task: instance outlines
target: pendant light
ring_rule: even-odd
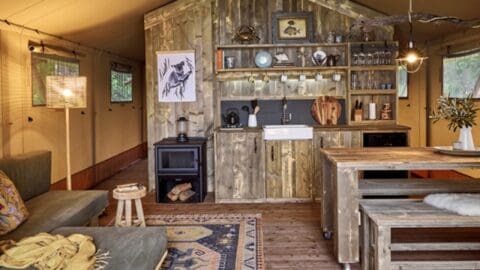
[[[409,8],[408,17],[410,30],[409,31],[409,40],[406,49],[402,51],[397,59],[396,59],[400,66],[404,66],[408,73],[414,73],[420,70],[424,60],[425,60],[429,57],[424,57],[420,50],[417,49],[413,37],[413,28],[412,17],[413,7],[412,9],[413,4],[413,0],[410,0],[409,4]]]

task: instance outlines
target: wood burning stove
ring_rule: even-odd
[[[157,202],[169,203],[174,202],[202,202],[207,194],[206,169],[206,138],[198,138],[189,138],[188,142],[177,142],[177,138],[167,138],[154,144],[155,148],[155,163],[156,185],[156,196]]]

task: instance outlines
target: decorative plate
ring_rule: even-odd
[[[318,50],[314,52],[312,56],[312,61],[314,64],[315,65],[320,66],[325,64],[326,63],[327,55],[325,51],[321,50]]]
[[[255,59],[255,63],[257,67],[262,68],[267,68],[271,66],[272,62],[272,57],[270,53],[266,51],[260,51],[256,54]]]
[[[476,147],[476,150],[463,150],[453,149],[453,147],[451,146],[437,146],[432,148],[435,150],[433,151],[443,154],[458,156],[480,156],[480,147]]]

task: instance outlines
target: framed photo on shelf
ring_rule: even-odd
[[[282,12],[274,12],[272,15],[272,43],[296,43],[313,42],[313,16],[312,12],[292,12],[288,13]]]

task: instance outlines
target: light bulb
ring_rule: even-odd
[[[406,61],[411,64],[412,64],[418,61],[418,56],[415,52],[411,52],[409,53],[408,53],[406,57]]]
[[[62,93],[64,97],[71,97],[73,94],[72,90],[67,88],[68,89],[64,89]]]

